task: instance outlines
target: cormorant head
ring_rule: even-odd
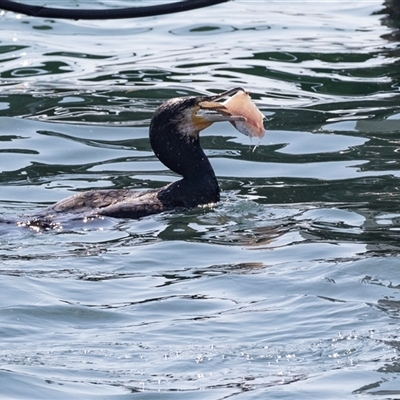
[[[169,128],[183,138],[194,139],[198,138],[199,132],[208,127],[215,122],[226,121],[232,122],[239,121],[246,121],[245,117],[237,115],[233,115],[224,104],[216,101],[231,95],[244,89],[236,88],[220,94],[211,96],[200,96],[196,97],[192,96],[169,99],[159,107],[153,117],[152,125],[160,125],[164,132]]]
[[[237,88],[218,95],[208,96],[196,96],[173,98],[166,101],[158,107],[151,121],[149,135],[152,149],[161,162],[173,171],[185,177],[192,176],[200,176],[206,173],[214,175],[212,168],[199,143],[199,132],[215,122],[222,121],[236,122],[241,121],[246,121],[245,117],[238,115],[232,115],[226,106],[216,101],[244,89]]]

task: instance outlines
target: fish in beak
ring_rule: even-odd
[[[196,115],[203,120],[206,127],[215,122],[224,121],[229,121],[240,132],[250,137],[257,137],[261,139],[265,135],[265,130],[263,124],[264,116],[252,101],[248,92],[241,88],[235,88],[217,95],[201,98],[198,104],[199,109]],[[222,99],[233,94],[235,94],[222,103],[219,103],[218,100]]]

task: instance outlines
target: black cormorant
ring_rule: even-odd
[[[87,216],[106,216],[122,218],[137,218],[178,208],[187,208],[219,202],[220,196],[220,189],[212,167],[200,144],[199,132],[218,121],[229,121],[233,123],[241,121],[246,121],[246,117],[232,114],[225,105],[216,101],[244,90],[240,88],[235,88],[220,94],[211,96],[195,96],[175,98],[166,101],[157,108],[151,121],[149,132],[151,147],[158,158],[166,167],[183,177],[181,179],[158,189],[143,191],[134,191],[126,189],[106,190],[93,190],[80,193],[67,198],[43,210],[43,214],[50,218],[60,213],[78,213]]]

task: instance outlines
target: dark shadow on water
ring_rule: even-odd
[[[383,25],[385,25],[392,30],[391,32],[382,36],[385,40],[396,43],[397,41],[397,46],[393,48],[384,50],[383,53],[386,57],[391,57],[396,58],[400,57],[400,2],[397,0],[386,0],[384,3],[384,8],[375,14],[382,14],[383,18],[381,20]],[[399,67],[397,68],[393,68],[392,74],[390,74],[394,82],[395,81],[398,88],[400,84],[400,61],[396,60],[393,64]]]
[[[384,8],[380,11],[375,14],[381,14],[385,16],[382,19],[382,23],[393,30],[392,32],[383,36],[386,40],[397,42],[400,42],[400,4],[398,0],[386,0],[384,3]]]

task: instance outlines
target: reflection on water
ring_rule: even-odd
[[[295,3],[235,1],[193,13],[137,20],[95,22],[42,20],[6,13],[0,14],[0,187],[0,291],[3,295],[0,311],[0,380],[3,398],[121,398],[139,392],[141,397],[239,398],[326,398],[354,398],[367,393],[382,398],[398,397],[399,244],[399,76],[399,2],[389,0],[354,4],[339,2]],[[63,216],[46,230],[17,226],[48,205],[77,191],[128,187],[134,189],[155,188],[178,179],[155,158],[148,141],[148,125],[155,108],[168,97],[219,92],[239,85],[247,88],[266,117],[267,134],[253,153],[254,143],[227,125],[213,126],[202,134],[202,144],[215,169],[222,189],[222,201],[216,206],[154,216],[135,221],[111,219],[75,220]],[[105,2],[106,6],[126,5],[126,1]]]

